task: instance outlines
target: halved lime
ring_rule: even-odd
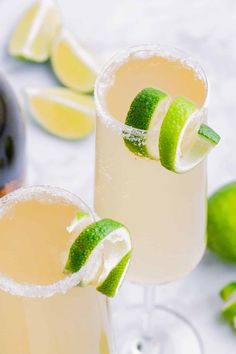
[[[163,92],[154,88],[145,88],[140,92],[139,92],[132,102],[124,124],[143,131],[144,132],[129,132],[131,133],[124,132],[124,140],[126,145],[130,151],[140,156],[142,156],[157,160],[159,157],[158,145],[159,133],[161,125],[169,104],[169,97]]]
[[[29,110],[32,116],[39,125],[52,134],[67,139],[77,139],[85,137],[94,130],[95,120],[95,106],[92,97],[85,95],[78,94],[68,89],[57,87],[52,88],[46,88],[40,89],[36,88],[28,89],[26,92],[28,102]]]
[[[111,219],[102,219],[87,226],[74,241],[70,249],[67,262],[66,261],[65,271],[72,273],[79,271],[81,271],[81,279],[80,286],[86,286],[90,284],[96,286],[97,290],[108,296],[112,297],[116,294],[126,272],[129,262],[131,254],[131,242],[129,233],[125,226]]]
[[[82,46],[74,36],[67,30],[63,29],[57,36],[54,41],[52,51],[51,59],[53,70],[58,79],[66,86],[72,89],[82,93],[89,93],[93,92],[95,82],[97,74],[97,65],[95,60],[90,52]]]
[[[60,26],[60,16],[58,8],[55,1],[51,0],[38,0],[28,9],[22,17],[19,23],[18,23],[10,40],[9,47],[9,53],[13,56],[27,60],[39,62],[44,62],[49,58],[53,39]]]

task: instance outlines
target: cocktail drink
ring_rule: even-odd
[[[121,136],[126,129],[124,122],[133,98],[145,87],[159,88],[167,93],[173,98],[177,96],[183,96],[194,102],[198,108],[203,107],[207,93],[206,81],[203,72],[198,68],[180,58],[177,54],[169,56],[157,48],[155,51],[140,48],[134,50],[124,58],[120,57],[109,65],[97,83],[97,101],[98,107],[96,161],[95,204],[95,211],[101,216],[108,216],[121,221],[128,227],[131,233],[134,247],[134,251],[128,278],[136,282],[161,283],[172,281],[189,272],[196,266],[203,254],[205,246],[206,202],[206,173],[204,162],[188,173],[180,175],[171,172],[162,167],[160,163],[134,154],[128,150]]]
[[[17,353],[22,354],[105,354],[111,353],[108,335],[108,316],[105,297],[98,294],[94,288],[90,287],[81,288],[77,286],[80,276],[78,272],[67,276],[63,271],[68,251],[71,243],[71,236],[67,229],[77,212],[82,211],[88,213],[93,221],[93,215],[85,204],[77,197],[65,191],[50,187],[29,187],[17,191],[4,197],[0,201],[0,342],[1,352],[5,354]]]
[[[134,282],[152,284],[159,284],[173,281],[193,270],[202,257],[206,242],[205,230],[206,226],[206,162],[202,162],[186,173],[178,174],[164,168],[159,161],[134,153],[127,143],[128,138],[134,139],[146,134],[146,140],[153,141],[157,146],[156,133],[161,127],[157,125],[145,132],[139,129],[133,128],[125,124],[127,113],[135,96],[142,90],[147,87],[158,89],[168,94],[171,100],[181,96],[192,102],[196,107],[203,123],[206,118],[205,104],[207,96],[207,81],[201,67],[178,51],[156,46],[133,47],[117,55],[108,64],[98,78],[95,90],[95,96],[97,111],[96,152],[95,200],[95,210],[101,217],[106,216],[118,219],[128,227],[132,236],[134,251],[128,278]],[[172,347],[166,347],[165,353],[185,353],[184,348],[180,349],[180,340]],[[141,352],[156,353],[157,349],[153,344],[147,348],[138,344]],[[201,345],[194,342],[191,353],[199,353]],[[130,353],[130,349],[124,352]],[[177,321],[176,327],[180,326]],[[186,337],[190,334],[185,332]]]

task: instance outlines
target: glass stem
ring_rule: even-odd
[[[144,301],[145,315],[143,323],[143,328],[142,333],[143,331],[142,337],[142,341],[141,346],[143,347],[144,351],[145,352],[146,352],[144,348],[148,347],[148,345],[152,338],[153,334],[151,330],[152,326],[151,325],[152,315],[155,304],[155,285],[145,285],[144,288]],[[141,351],[142,353],[142,349],[140,347]]]

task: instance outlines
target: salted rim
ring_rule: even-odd
[[[116,70],[131,58],[147,58],[153,56],[157,56],[166,57],[170,60],[178,60],[195,71],[196,75],[203,81],[206,91],[205,99],[200,109],[198,109],[197,114],[204,114],[206,110],[208,98],[208,93],[209,89],[207,77],[202,67],[189,55],[183,51],[173,47],[167,46],[163,46],[159,44],[146,44],[142,45],[129,47],[117,53],[109,60],[100,73],[95,83],[94,96],[98,119],[100,119],[108,126],[118,133],[123,133],[135,135],[140,137],[146,135],[147,131],[145,130],[134,128],[121,122],[115,118],[107,111],[104,98],[107,91],[114,83],[115,75]],[[154,134],[156,130],[149,130],[147,134]]]
[[[20,283],[5,275],[0,273],[0,290],[7,292],[13,295],[38,298],[41,297],[43,298],[50,297],[58,293],[66,293],[70,289],[74,287],[79,283],[82,274],[82,270],[71,275],[65,276],[65,278],[57,282],[47,285],[43,285],[27,283]],[[72,203],[74,204],[84,211],[88,212],[94,222],[95,220],[95,215],[87,205],[78,197],[72,193],[60,188],[48,186],[32,186],[19,189],[5,196],[0,199],[0,217],[5,214],[11,206],[21,200],[29,200],[34,198],[40,196],[44,199],[51,196],[52,200],[56,197],[60,197],[64,198],[66,203]]]

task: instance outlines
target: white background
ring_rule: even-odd
[[[148,42],[170,44],[185,50],[201,63],[207,74],[210,84],[209,117],[210,124],[222,135],[221,145],[209,157],[209,192],[226,182],[236,178],[236,116],[235,112],[236,86],[236,2],[232,0],[200,0],[196,1],[182,0],[85,0],[58,0],[64,22],[78,37],[84,43],[93,50],[98,60],[102,61],[111,53],[124,46]],[[22,101],[28,126],[28,184],[52,184],[66,188],[75,192],[91,205],[93,192],[94,144],[94,136],[78,142],[67,142],[48,135],[31,121],[26,111],[23,96],[25,87],[58,85],[48,63],[42,65],[20,62],[7,55],[7,43],[11,32],[20,14],[33,1],[27,0],[0,0],[0,70],[7,74]],[[207,252],[199,267],[191,274],[184,279],[160,288],[157,292],[157,301],[173,307],[190,319],[198,329],[203,339],[207,354],[236,354],[236,334],[220,319],[219,312],[222,304],[218,294],[220,288],[228,282],[236,279],[236,267],[223,262]],[[141,298],[141,291],[130,285],[122,289],[121,295],[130,301]]]

